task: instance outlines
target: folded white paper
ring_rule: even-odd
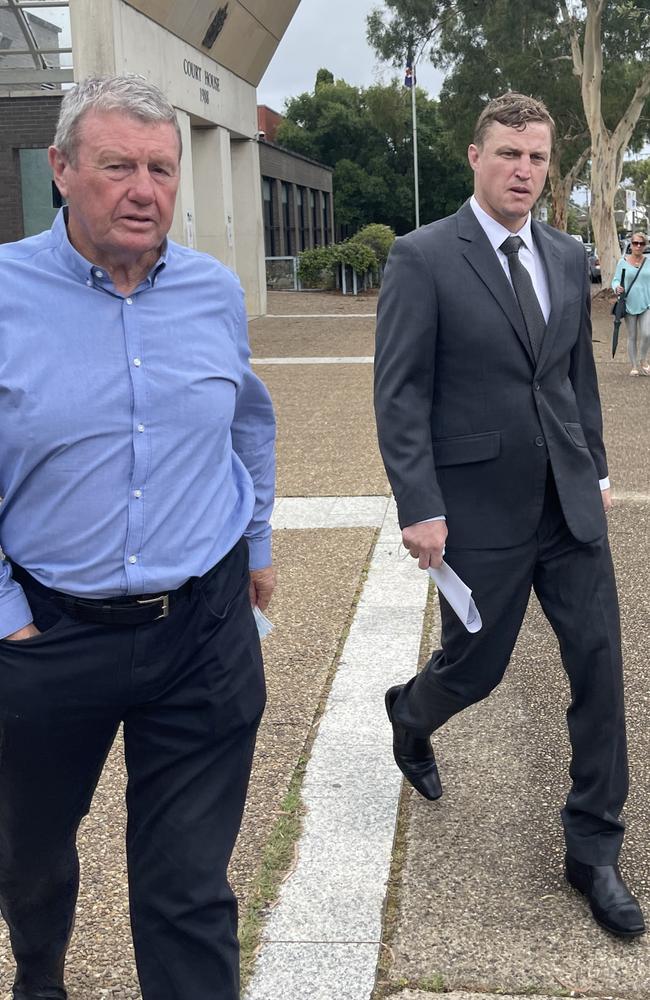
[[[428,573],[435,583],[465,627],[469,633],[477,633],[482,627],[482,621],[475,603],[471,596],[472,592],[448,564],[443,561],[439,568],[429,568]]]
[[[258,632],[261,639],[265,638],[273,629],[273,625],[265,615],[264,615],[256,604],[253,608],[253,613]]]

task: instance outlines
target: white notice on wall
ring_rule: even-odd
[[[193,217],[191,212],[187,211],[185,221],[185,242],[187,247],[195,248]]]

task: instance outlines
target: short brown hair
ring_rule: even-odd
[[[486,133],[492,124],[499,123],[523,131],[530,122],[540,122],[548,125],[550,130],[552,143],[555,136],[555,124],[544,103],[531,97],[515,92],[508,92],[490,101],[485,107],[476,122],[473,142],[477,146],[481,146],[485,139]]]

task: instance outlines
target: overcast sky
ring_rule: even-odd
[[[366,17],[374,7],[383,7],[381,0],[302,0],[258,88],[258,102],[281,112],[286,98],[313,90],[316,73],[321,66],[330,69],[336,78],[358,86],[368,86],[376,82],[388,82],[392,75],[402,75],[389,65],[378,62],[366,39]],[[437,96],[442,78],[425,59],[417,74],[418,84],[429,92],[430,96]]]

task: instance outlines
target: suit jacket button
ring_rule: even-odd
[[[541,385],[539,382],[535,382],[534,385],[535,392],[536,391],[540,391],[541,387]]]
[[[537,436],[535,440],[535,444],[539,447],[543,447],[545,444],[545,440],[543,436]]]

